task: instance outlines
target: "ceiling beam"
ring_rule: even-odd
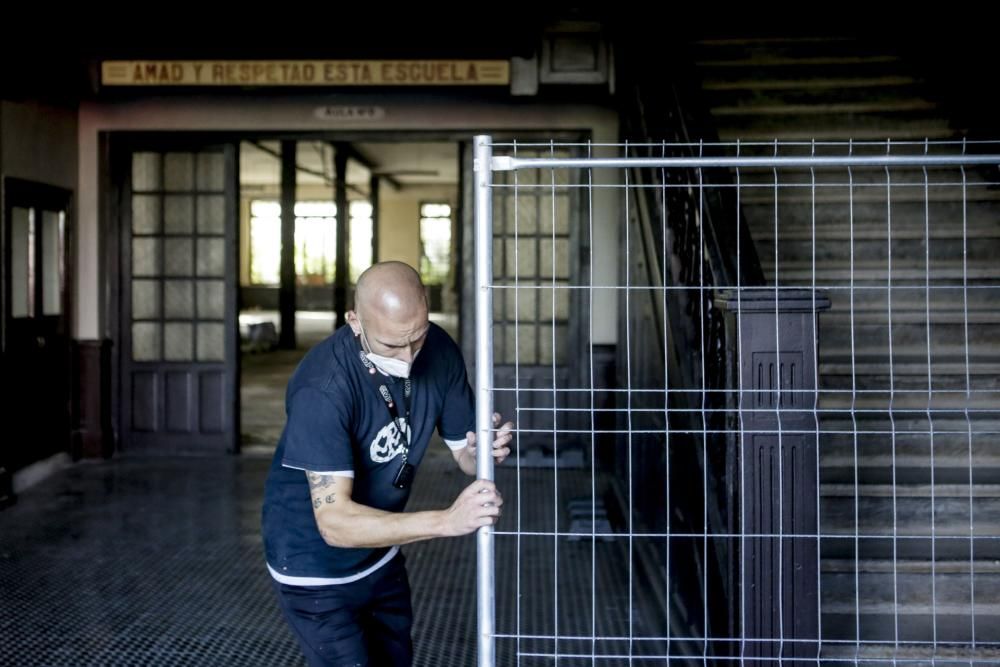
[[[396,191],[403,189],[403,184],[397,179],[385,173],[377,173],[380,167],[378,164],[351,144],[346,142],[330,142],[335,151],[344,151],[348,158],[356,161],[390,185]]]
[[[320,171],[296,164],[296,170],[300,172],[312,175],[320,178],[329,185],[333,186],[333,179],[329,173]],[[246,141],[262,152],[281,160],[281,152],[272,149],[257,141]],[[357,195],[367,198],[370,194],[358,186],[347,183],[347,188]]]

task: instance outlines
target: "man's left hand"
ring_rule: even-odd
[[[512,439],[513,422],[509,421],[500,426],[502,418],[500,413],[493,413],[493,428],[497,429],[495,438],[493,442],[493,452],[495,463],[500,464],[509,456],[510,452],[508,445]],[[469,454],[474,462],[476,454],[476,434],[473,432],[467,432],[467,446]]]

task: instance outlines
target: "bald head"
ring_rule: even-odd
[[[375,264],[362,273],[357,282],[355,293],[355,310],[347,313],[347,320],[357,336],[364,330],[366,344],[377,354],[411,360],[422,345],[428,329],[428,309],[425,291],[418,273],[406,263],[392,261]]]
[[[375,264],[362,273],[356,285],[355,298],[355,306],[362,316],[375,314],[395,318],[411,316],[417,311],[423,311],[425,317],[427,312],[426,294],[418,273],[410,266],[402,262],[390,261]]]

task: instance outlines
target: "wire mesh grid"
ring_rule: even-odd
[[[966,665],[1000,664],[1000,444],[1000,358],[994,345],[1000,331],[1000,197],[1000,145],[989,142],[823,142],[695,144],[494,144],[480,136],[476,188],[485,198],[476,211],[478,291],[486,300],[477,322],[478,350],[490,349],[478,393],[516,420],[514,460],[493,473],[510,509],[480,548],[480,566],[493,574],[488,593],[480,588],[480,664],[527,665],[737,664]],[[483,411],[478,430],[491,429]]]

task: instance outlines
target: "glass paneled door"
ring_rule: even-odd
[[[170,452],[234,451],[238,448],[236,284],[236,166],[234,145],[178,148],[176,143],[165,149],[130,148],[124,161],[121,216],[121,308],[122,432],[124,448]]]

